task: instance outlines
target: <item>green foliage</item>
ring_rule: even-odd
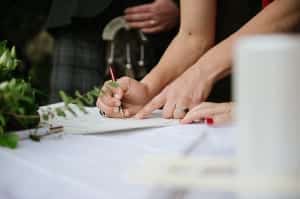
[[[0,146],[2,146],[14,149],[16,148],[18,144],[19,138],[16,134],[10,133],[12,134],[4,134],[0,135]]]
[[[3,42],[0,42],[0,82],[3,81],[7,80],[12,77],[12,72],[15,70],[18,65],[19,62],[17,58],[16,57],[16,51],[15,47],[13,47],[10,49],[7,48],[7,44],[4,40]]]
[[[99,88],[95,88],[89,92],[83,95],[78,92],[75,93],[75,97],[71,97],[62,91],[59,94],[64,103],[63,107],[49,108],[42,111],[40,116],[37,111],[39,107],[36,98],[37,90],[32,87],[29,83],[21,79],[12,78],[14,72],[18,66],[19,62],[16,57],[16,52],[14,46],[10,49],[7,48],[6,42],[0,42],[0,146],[12,148],[16,148],[18,143],[19,137],[15,134],[10,132],[23,129],[36,128],[40,121],[40,117],[45,121],[49,121],[57,116],[65,117],[67,112],[69,112],[75,116],[77,116],[76,112],[72,108],[69,104],[75,104],[83,113],[87,113],[84,107],[87,106],[93,106],[100,92],[101,92]],[[30,135],[30,140],[39,141],[35,135]]]
[[[101,92],[99,88],[95,87],[90,91],[83,95],[81,95],[77,90],[75,93],[75,97],[71,97],[66,94],[62,91],[59,93],[62,100],[64,101],[65,105],[70,104],[74,104],[78,106],[78,108],[84,112],[84,106],[94,106],[98,97],[100,92]]]
[[[31,85],[23,80],[11,79],[11,80],[0,83],[0,104],[5,104],[5,106],[1,106],[0,111],[4,114],[8,114],[14,115],[12,114],[21,115],[29,115],[33,114],[37,111],[38,107],[38,106],[35,102],[35,89],[31,87]]]
[[[5,41],[0,43],[0,105],[0,146],[15,148],[18,142],[18,136],[14,134],[8,132],[21,129],[31,128],[36,126],[39,122],[39,116],[37,112],[38,106],[36,103],[36,93],[35,89],[31,87],[31,85],[23,80],[16,79],[12,78],[13,73],[16,69],[18,65],[19,61],[16,57],[16,51],[14,46],[10,50]]]
[[[6,132],[15,130],[31,128],[35,127],[39,122],[39,116],[37,112],[38,106],[35,102],[35,93],[33,88],[27,83],[23,80],[12,79],[12,80],[0,83],[0,104],[5,106],[0,106],[0,145],[15,148],[17,141],[16,135],[6,133]]]

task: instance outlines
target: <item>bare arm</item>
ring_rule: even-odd
[[[193,67],[198,68],[199,72],[204,73],[214,82],[220,79],[229,73],[231,69],[232,61],[232,49],[234,44],[241,36],[259,34],[273,33],[284,32],[292,32],[297,29],[300,25],[300,0],[276,0],[251,20],[238,31],[222,42],[218,45],[213,48],[196,63]]]
[[[196,62],[214,43],[215,31],[216,5],[216,0],[181,0],[181,17],[180,21],[181,23],[179,32],[168,48],[158,64],[142,81],[147,87],[150,96],[154,96],[164,88],[167,84],[182,74],[185,70]]]
[[[214,82],[220,79],[229,73],[231,69],[232,59],[232,49],[234,44],[241,36],[248,35],[293,31],[296,27],[300,25],[300,0],[276,0],[251,20],[238,31],[222,42],[210,50],[204,55],[191,67],[187,70],[158,95],[154,98],[141,110],[136,115],[137,118],[143,118],[153,111],[163,106],[163,116],[166,118],[183,118],[185,114],[184,109],[185,108],[193,109],[198,104],[205,101],[211,90]],[[184,90],[182,88],[184,84]]]

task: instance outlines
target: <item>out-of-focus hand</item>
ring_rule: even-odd
[[[206,118],[210,118],[212,124],[215,125],[220,125],[228,123],[232,121],[232,116],[234,105],[233,103],[214,103],[204,102],[190,110],[187,114],[181,121],[181,123],[186,124],[203,121]]]
[[[171,0],[155,0],[153,3],[145,4],[128,8],[125,11],[125,18],[131,27],[140,29],[146,33],[156,33],[169,30],[177,25],[179,20],[179,9],[175,3]]]
[[[186,114],[190,110],[196,106],[200,103],[206,100],[211,90],[213,83],[204,72],[202,72],[197,68],[191,68],[182,75],[176,80],[164,89],[160,94],[155,97],[140,111],[139,111],[135,117],[140,118],[144,118],[146,117],[155,110],[163,106],[163,118],[171,118],[182,119]]]
[[[105,113],[105,116],[113,118],[117,118],[130,117],[138,112],[149,100],[148,92],[146,85],[128,77],[125,77],[118,79],[116,84],[111,81],[107,81],[102,88],[99,96],[97,102],[97,106],[101,111]],[[123,114],[119,108],[122,104]]]

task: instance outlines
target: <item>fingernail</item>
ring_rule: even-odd
[[[214,122],[213,118],[205,118],[205,123],[210,126],[211,126],[215,123]]]

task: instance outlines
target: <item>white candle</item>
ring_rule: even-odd
[[[239,174],[242,179],[246,179],[249,177],[260,178],[270,186],[266,193],[245,193],[241,194],[241,198],[266,198],[271,199],[278,198],[300,198],[300,196],[292,193],[286,194],[274,193],[274,189],[271,185],[277,177],[282,177],[295,180],[295,178],[299,179],[300,173],[300,37],[288,35],[267,35],[265,36],[256,36],[242,39],[235,48],[234,70],[235,82],[235,99],[237,102],[237,129]],[[256,186],[260,186],[258,181]],[[268,192],[272,194],[265,194]]]

